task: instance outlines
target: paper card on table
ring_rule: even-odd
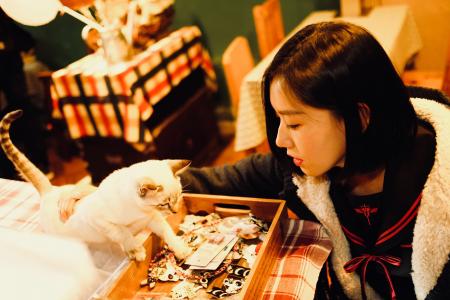
[[[185,264],[203,267],[207,266],[213,259],[215,257],[237,236],[234,234],[223,234],[224,238],[220,243],[216,243],[208,241],[204,243],[190,256],[186,260]]]
[[[238,240],[240,238],[236,237],[235,237],[223,248],[221,252],[214,257],[205,267],[202,267],[193,265],[188,269],[198,270],[196,269],[209,270],[216,270],[227,256]]]

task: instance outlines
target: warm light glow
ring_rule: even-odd
[[[100,31],[104,31],[104,28],[96,22],[73,10],[69,7],[64,6],[57,0],[39,0],[39,2],[35,0],[0,0],[0,5],[7,15],[16,21],[23,24],[31,26],[38,26],[47,24],[54,19],[59,11],[66,13],[86,24]]]
[[[26,25],[34,26],[38,26],[46,24],[53,20],[56,16],[62,5],[58,0],[38,0],[40,1],[32,0],[0,0],[0,5],[7,15],[16,21]]]

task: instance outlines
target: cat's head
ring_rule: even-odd
[[[150,160],[130,166],[130,168],[134,183],[133,182],[136,202],[139,207],[144,210],[151,209],[157,209],[164,212],[174,212],[178,211],[182,192],[182,186],[178,175],[184,171],[190,164],[190,160]]]

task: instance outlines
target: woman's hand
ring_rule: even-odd
[[[75,186],[73,190],[69,193],[64,195],[59,199],[58,204],[59,217],[62,222],[66,222],[73,213],[75,208],[76,202],[87,196],[96,190],[95,186],[83,184],[84,185],[79,185]]]

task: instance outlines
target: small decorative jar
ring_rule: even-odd
[[[113,64],[129,60],[132,55],[131,47],[126,40],[120,28],[116,27],[114,28],[108,28],[104,31],[100,33],[101,41],[101,47],[103,51],[105,59],[109,64]]]

